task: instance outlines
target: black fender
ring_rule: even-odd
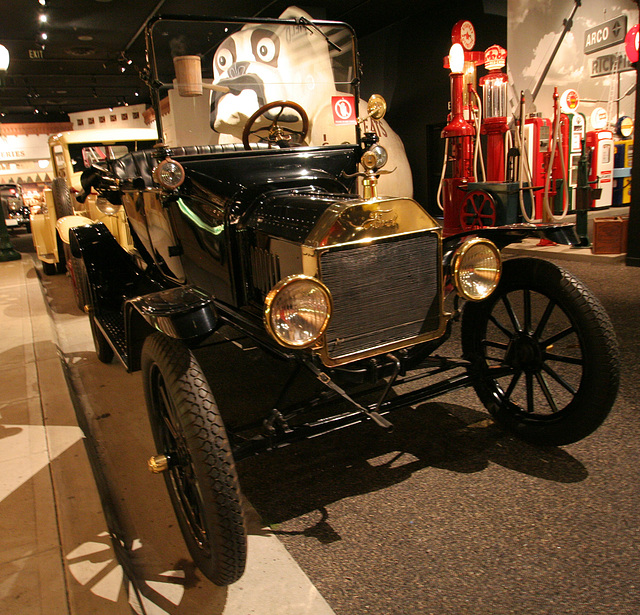
[[[195,286],[178,285],[162,277],[153,265],[142,268],[136,258],[122,248],[103,223],[77,227],[70,230],[70,246],[73,256],[84,259],[90,291],[92,312],[102,330],[128,371],[137,371],[140,367],[140,355],[144,340],[151,332],[160,331],[170,337],[182,340],[189,346],[196,345],[211,334],[219,325],[219,319],[211,296]]]
[[[469,237],[480,237],[488,239],[494,243],[499,250],[513,243],[519,243],[524,239],[530,237],[537,237],[544,238],[562,245],[580,245],[580,241],[575,230],[575,225],[571,223],[559,224],[531,224],[524,223],[495,227],[486,227],[470,230],[443,238],[443,264],[447,267],[455,249]]]
[[[96,308],[106,305],[111,309],[121,310],[124,299],[159,291],[168,287],[159,276],[153,277],[144,273],[132,255],[122,248],[103,222],[89,225],[75,227],[69,230],[69,244],[72,255],[83,260],[85,264],[93,302]]]
[[[139,370],[142,346],[146,337],[155,330],[161,332],[169,337],[183,341],[188,346],[195,346],[210,335],[218,328],[220,321],[211,297],[195,286],[180,286],[126,300],[124,307],[124,317],[129,371]]]

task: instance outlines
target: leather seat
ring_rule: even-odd
[[[230,144],[198,145],[150,149],[132,152],[112,162],[112,168],[117,177],[122,180],[128,180],[143,179],[145,188],[152,188],[154,184],[153,179],[153,170],[160,160],[161,153],[163,149],[169,156],[177,158],[186,156],[203,155],[210,155],[241,151],[246,151],[242,143],[228,143]],[[267,143],[256,143],[251,145],[252,150],[262,150],[270,148]]]

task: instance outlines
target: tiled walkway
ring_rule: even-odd
[[[10,615],[85,613],[131,613],[128,603],[120,593],[121,583],[117,583],[107,604],[70,576],[72,570],[83,579],[87,574],[98,576],[114,557],[109,540],[101,541],[99,558],[73,561],[74,551],[106,532],[106,525],[86,454],[81,431],[77,425],[51,327],[51,321],[32,259],[25,255],[20,261],[0,262],[0,612]]]
[[[182,570],[173,571],[175,578],[137,578],[138,568],[155,568],[157,562],[124,562],[136,577],[133,584],[128,581],[116,556],[87,452],[85,436],[79,427],[63,369],[69,369],[72,382],[79,377],[72,357],[79,352],[94,356],[87,318],[74,307],[60,306],[61,298],[71,305],[71,290],[63,276],[40,279],[31,254],[23,254],[20,261],[0,262],[0,614],[5,615],[116,615],[136,613],[143,615],[214,613],[222,615],[329,615],[333,612],[274,535],[262,531],[258,515],[252,513],[247,570],[241,580],[229,588],[218,588],[203,579],[194,587],[187,587]],[[90,416],[94,408],[83,408],[91,396],[82,393],[75,404]],[[126,381],[127,373],[114,365],[112,373]],[[145,594],[161,595],[162,608]],[[112,451],[114,456],[123,456],[122,451]],[[142,502],[149,496],[138,494]]]

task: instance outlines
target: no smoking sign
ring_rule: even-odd
[[[357,120],[355,106],[355,96],[346,95],[344,96],[332,96],[332,106],[334,122],[337,125],[345,125],[356,124]]]

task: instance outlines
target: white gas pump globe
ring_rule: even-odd
[[[606,110],[601,107],[596,107],[593,111],[590,117],[591,125],[594,130],[600,130],[606,128],[608,119],[608,115]]]
[[[566,89],[561,95],[559,100],[561,111],[564,113],[572,113],[576,112],[579,106],[580,101],[579,96],[576,90],[572,89]]]
[[[460,43],[455,43],[450,47],[449,58],[449,63],[451,72],[455,74],[459,74],[463,73],[464,69],[464,49]]]

